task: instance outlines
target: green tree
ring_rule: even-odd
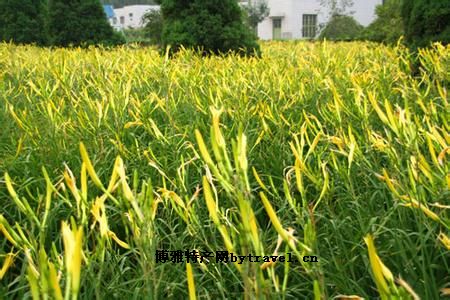
[[[430,43],[439,41],[446,44],[450,42],[450,0],[418,0],[410,1],[404,0],[402,6],[402,15],[404,23],[405,35],[406,42],[413,48],[424,47],[430,45]]]
[[[62,0],[50,0],[49,5],[49,29],[51,36],[51,41],[53,45],[60,46],[75,46],[100,44],[109,45],[116,45],[124,42],[123,36],[113,30],[106,18],[106,16],[102,6],[98,0],[74,0],[70,1]]]
[[[250,27],[256,32],[258,24],[262,21],[269,15],[270,11],[270,10],[266,1],[265,0],[261,1],[257,0],[258,1],[249,1],[248,5],[244,7],[245,12],[246,10],[247,16],[247,20],[249,24]]]
[[[25,44],[32,43],[43,45],[47,43],[47,32],[45,24],[45,18],[46,4],[44,0],[0,0],[0,39],[6,41],[12,41],[16,43],[21,43]]]
[[[353,17],[344,15],[333,15],[328,23],[322,31],[318,39],[339,40],[353,40],[358,38],[362,32],[364,27],[356,21]]]
[[[256,36],[248,27],[244,22],[243,12],[239,6],[236,0],[163,0],[161,6],[164,22],[162,37],[162,45],[164,48],[170,45],[172,53],[178,51],[182,46],[199,50],[204,54],[214,54],[232,52],[247,55],[259,54],[260,49],[256,40]]]
[[[353,14],[353,11],[348,11],[349,8],[353,7],[355,1],[351,0],[320,0],[320,5],[323,7],[327,8],[329,15],[330,19],[330,21],[333,16],[338,15],[349,15]]]
[[[146,24],[144,28],[145,36],[149,38],[153,44],[158,44],[158,46],[161,42],[161,39],[163,27],[163,19],[162,14],[160,10],[151,10],[143,16],[143,20],[145,24]]]
[[[404,33],[403,26],[403,21],[401,15],[401,10],[402,0],[388,0],[382,5],[378,5],[376,8],[376,13],[377,17],[364,31],[362,37],[365,39],[378,42],[391,43],[397,42]]]

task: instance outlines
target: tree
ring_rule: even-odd
[[[161,6],[164,21],[162,37],[162,47],[171,46],[171,53],[179,51],[182,46],[189,48],[193,48],[200,51],[204,54],[215,54],[233,52],[245,55],[252,55],[260,51],[259,46],[256,40],[256,35],[244,24],[243,13],[236,0],[163,0]]]
[[[254,2],[253,1],[249,1],[248,5],[244,8],[247,14],[247,20],[249,24],[250,27],[256,32],[258,24],[262,21],[269,15],[270,11],[270,10],[266,1],[258,1],[258,0]]]
[[[356,21],[353,17],[344,15],[333,15],[331,19],[326,26],[322,31],[318,39],[339,40],[353,40],[359,37],[364,27]]]
[[[402,15],[404,23],[405,37],[407,44],[414,48],[429,46],[431,42],[442,42],[446,44],[450,43],[450,0],[420,0],[408,1],[404,0],[402,6]]]
[[[365,39],[378,42],[389,43],[394,43],[398,41],[404,33],[403,26],[403,21],[401,15],[401,10],[402,0],[388,0],[382,5],[378,5],[376,8],[376,13],[377,17],[364,31],[362,37]]]
[[[353,0],[320,0],[320,5],[328,9],[330,20],[333,16],[338,15],[351,15],[355,12],[351,11],[347,10],[352,7],[354,4]]]
[[[21,43],[25,44],[32,43],[43,45],[47,43],[47,32],[45,24],[45,1],[41,0],[0,0],[0,40],[8,41],[12,41],[16,43]]]
[[[112,45],[120,44],[124,42],[123,37],[118,33],[114,31],[107,20],[103,8],[98,0],[74,0],[70,1],[62,0],[50,0],[49,5],[49,29],[51,36],[51,41],[53,45],[60,46],[70,46],[93,45],[97,44]]]
[[[150,39],[153,44],[158,44],[158,46],[161,42],[161,39],[163,27],[163,18],[160,10],[150,10],[150,11],[146,13],[143,17],[143,22],[146,24],[144,28],[145,36],[146,36]]]

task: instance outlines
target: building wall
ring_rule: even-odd
[[[382,4],[383,0],[369,0],[365,1],[354,1],[354,4],[351,10],[355,11],[354,16],[356,20],[364,26],[366,26],[370,24],[376,17],[375,12],[375,7],[378,5]]]
[[[281,35],[283,39],[303,39],[303,15],[306,14],[317,15],[317,25],[324,25],[328,21],[329,15],[328,9],[320,5],[320,0],[267,0],[270,11],[269,17],[267,18],[258,25],[258,35],[260,39],[266,40],[273,39],[273,18],[281,18]],[[351,15],[360,23],[365,26],[371,23],[375,18],[375,7],[383,2],[381,0],[354,0],[354,5],[347,10],[354,13]]]
[[[126,6],[118,9],[114,9],[116,18],[113,22],[113,26],[116,28],[126,29],[131,28],[142,28],[145,24],[142,23],[142,18],[147,11],[152,10],[158,10],[161,8],[157,5],[129,5],[131,6]]]

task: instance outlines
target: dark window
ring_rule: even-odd
[[[313,14],[304,14],[302,23],[303,25],[302,30],[302,34],[304,38],[315,38],[317,33],[317,15]]]

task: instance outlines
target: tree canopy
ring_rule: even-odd
[[[152,44],[160,44],[161,42],[161,36],[163,28],[163,18],[160,10],[151,10],[143,16],[143,20],[146,24],[144,28],[145,35],[150,39]]]
[[[165,48],[170,45],[172,52],[178,51],[181,47],[192,48],[199,50],[204,54],[213,54],[232,52],[251,55],[259,53],[260,49],[256,40],[256,36],[244,22],[243,13],[236,0],[163,0],[161,4],[161,9],[164,20],[163,30],[161,39],[162,45]]]
[[[373,41],[387,43],[393,43],[397,42],[404,33],[403,25],[403,21],[401,15],[401,10],[402,0],[386,0],[385,3],[376,7],[376,13],[377,17],[364,31],[363,38]]]
[[[258,24],[262,21],[269,15],[270,11],[270,9],[267,2],[265,1],[258,1],[255,3],[249,1],[248,5],[244,7],[245,12],[246,10],[247,16],[247,21],[251,28],[256,31]]]
[[[58,46],[74,46],[100,44],[109,45],[119,44],[124,42],[122,36],[115,32],[108,22],[102,6],[98,0],[74,0],[70,1],[62,0],[49,0],[49,29],[52,44]]]
[[[355,39],[359,37],[364,27],[356,21],[353,17],[344,15],[333,15],[330,20],[326,26],[322,31],[318,39],[339,40],[351,40]]]
[[[48,38],[46,33],[45,16],[45,1],[41,0],[16,0],[12,1],[8,0],[0,0],[0,40],[8,41],[12,41],[16,43],[22,43],[26,44],[31,43],[35,43],[41,45],[46,44]]]
[[[331,18],[336,15],[349,15],[353,14],[353,11],[349,11],[349,9],[353,7],[355,1],[351,0],[320,0],[320,5],[328,9],[328,13],[330,17]]]
[[[450,0],[415,0],[413,1],[403,1],[402,8],[402,14],[404,25],[406,42],[414,48],[427,46],[432,42],[437,42],[450,43]]]

